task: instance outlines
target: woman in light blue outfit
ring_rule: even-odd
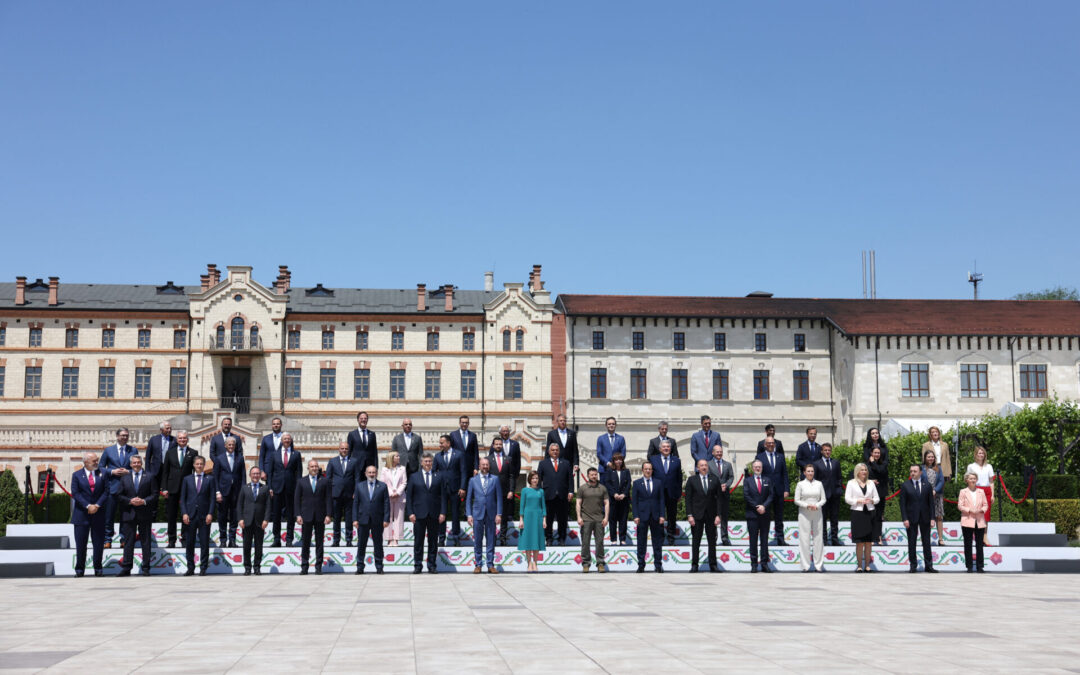
[[[518,550],[524,552],[528,563],[527,572],[538,572],[537,564],[538,552],[546,550],[544,531],[546,524],[546,503],[543,489],[539,489],[539,473],[534,470],[527,474],[527,486],[523,488],[521,495],[521,520],[519,527]]]

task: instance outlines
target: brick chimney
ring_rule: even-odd
[[[27,278],[24,276],[17,276],[16,278],[15,305],[26,305],[25,291]]]
[[[49,289],[48,304],[51,306],[55,306],[59,304],[58,299],[59,277],[53,276],[49,276]]]
[[[445,311],[449,312],[453,311],[454,307],[453,288],[454,290],[453,284],[444,284],[445,304]]]
[[[285,294],[291,287],[291,273],[286,265],[279,265],[278,288],[278,294]]]
[[[543,286],[541,279],[541,265],[535,264],[533,267],[533,271],[530,277],[530,286],[532,291],[537,291],[542,290]]]
[[[218,270],[216,264],[211,263],[207,265],[210,287],[216,286],[220,282],[221,274],[220,270]]]
[[[426,284],[417,284],[417,311],[426,311],[426,295],[427,297]]]
[[[206,292],[210,287],[210,275],[204,274],[200,276],[201,287],[201,291]]]

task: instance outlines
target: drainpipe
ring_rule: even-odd
[[[875,345],[874,349],[875,361],[875,394],[877,414],[877,429],[881,427],[880,393],[879,366],[879,354],[880,338],[875,335]]]

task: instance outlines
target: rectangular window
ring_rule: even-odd
[[[6,366],[0,366],[0,397],[4,397],[4,390],[6,375]]]
[[[516,351],[524,351],[524,331],[519,329],[515,334],[515,347]]]
[[[41,396],[42,367],[39,366],[35,367],[26,367],[25,371],[24,392],[24,398],[37,398]]]
[[[687,369],[672,369],[672,400],[684,400],[688,398],[688,373]]]
[[[461,371],[461,399],[466,399],[471,400],[476,398],[476,371],[472,369]]]
[[[901,381],[902,397],[929,397],[929,379],[928,374],[929,364],[909,363],[901,364]]]
[[[647,396],[647,369],[631,369],[630,373],[631,395],[631,399],[645,399]]]
[[[65,348],[77,348],[79,343],[79,330],[76,328],[68,328],[65,332]]]
[[[725,369],[713,369],[713,394],[712,398],[718,400],[725,400],[729,399],[729,371]]]
[[[299,399],[301,396],[301,368],[287,368],[285,372],[285,399]]]
[[[427,351],[439,351],[439,332],[431,332],[427,334]]]
[[[519,400],[523,399],[523,371],[519,370],[506,370],[504,373],[504,400]]]
[[[115,329],[108,328],[102,330],[102,342],[101,344],[102,348],[113,348],[115,345]]]
[[[361,351],[365,351],[369,349],[368,344],[368,331],[357,331],[356,336],[356,350]]]
[[[147,367],[137,367],[135,374],[135,389],[134,398],[150,398],[151,394],[151,368]]]
[[[329,331],[323,330],[321,336],[321,344],[323,350],[334,350],[334,331]]]
[[[391,350],[404,350],[404,332],[398,331],[392,332]]]
[[[809,400],[809,374],[808,370],[793,370],[793,400]]]
[[[182,399],[186,397],[186,367],[171,367],[170,372],[169,399]]]
[[[637,331],[633,332],[632,339],[632,349],[636,351],[644,350],[644,332]]]
[[[1023,398],[1046,398],[1048,394],[1047,381],[1047,366],[1044,364],[1022,364],[1020,367],[1020,396]]]
[[[62,373],[62,390],[61,394],[63,398],[74,398],[78,397],[79,367],[64,367]]]
[[[362,369],[354,369],[354,399],[366,399],[370,398],[370,369],[364,368]]]
[[[511,347],[511,334],[509,329],[505,329],[503,332],[503,351],[510,351]]]
[[[726,333],[714,333],[714,351],[726,351]]]
[[[754,400],[766,400],[770,398],[769,385],[769,370],[753,370]]]
[[[332,368],[322,368],[320,371],[320,380],[319,399],[334,399],[336,396],[336,370]]]
[[[961,364],[960,369],[960,380],[961,396],[965,398],[984,398],[988,397],[988,364]]]
[[[0,326],[0,346],[6,346],[6,326]]]
[[[392,369],[390,372],[390,399],[405,399],[405,369]]]
[[[174,331],[174,349],[186,349],[187,337],[187,330],[178,329]]]
[[[685,332],[675,332],[673,336],[673,349],[676,351],[681,351],[685,350]]]
[[[756,333],[755,336],[755,351],[762,352],[767,351],[767,341],[766,334],[762,333]]]
[[[115,397],[115,367],[99,367],[98,390],[98,398],[111,399]]]
[[[425,372],[425,399],[432,400],[437,400],[441,398],[441,371],[436,369],[427,369]]]
[[[462,351],[475,351],[475,333],[462,333]]]
[[[287,349],[294,350],[300,349],[300,330],[289,330],[287,334]]]
[[[601,399],[606,398],[606,368],[591,368],[590,373],[590,397],[594,399]]]
[[[42,328],[38,327],[31,327],[29,330],[29,347],[40,347],[42,344]]]
[[[148,329],[140,329],[138,332],[138,340],[137,345],[139,349],[146,349],[150,348],[150,343],[151,331]]]
[[[794,335],[794,352],[806,352],[806,341],[805,334],[798,333]]]
[[[592,336],[592,348],[595,350],[604,350],[604,331],[593,331]]]

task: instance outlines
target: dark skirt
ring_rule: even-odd
[[[854,543],[870,543],[875,541],[874,524],[873,525],[875,511],[852,510],[850,522],[851,526],[850,536]]]

